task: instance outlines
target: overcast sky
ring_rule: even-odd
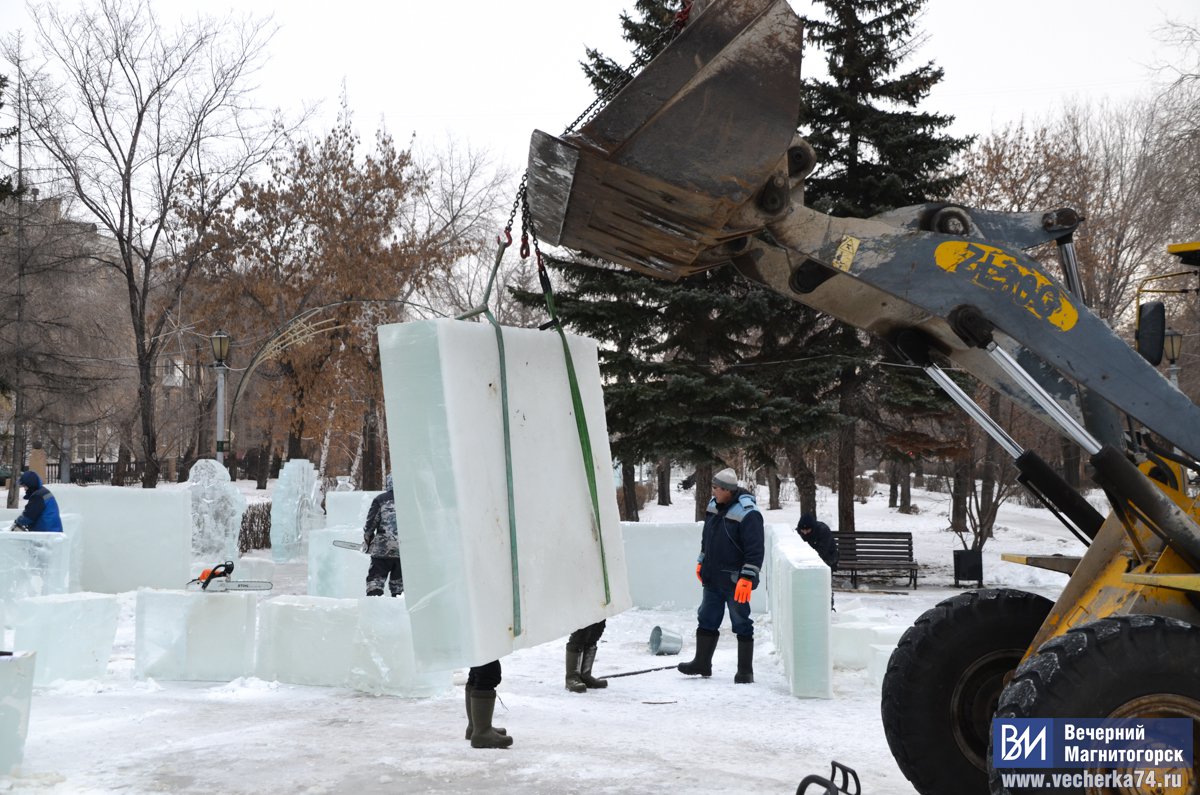
[[[448,136],[474,147],[487,147],[513,168],[523,168],[530,130],[537,128],[559,133],[593,98],[578,66],[587,45],[629,62],[628,50],[620,38],[618,16],[633,0],[460,2],[342,0],[338,2],[238,0],[237,11],[272,15],[279,29],[270,46],[268,66],[261,76],[264,103],[286,109],[321,101],[320,129],[332,123],[343,82],[359,129],[367,133],[382,121],[401,142],[414,132],[421,144],[435,147]],[[1198,0],[1010,0],[994,4],[960,0],[929,0],[920,26],[928,36],[914,63],[932,60],[945,69],[945,79],[923,107],[958,116],[955,134],[981,133],[1022,116],[1045,116],[1069,97],[1126,99],[1139,94],[1152,95],[1153,66],[1172,54],[1154,36],[1167,18],[1195,24],[1200,18]],[[229,2],[151,0],[164,18],[197,10],[218,15],[233,7]],[[31,30],[22,0],[0,0],[0,31]],[[805,73],[823,69],[820,53],[808,51]],[[812,13],[809,0],[791,0],[800,15]]]

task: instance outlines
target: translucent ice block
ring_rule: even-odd
[[[136,677],[180,681],[230,681],[253,672],[257,600],[253,592],[216,593],[142,589],[137,593],[136,608],[135,672]]]
[[[333,546],[333,540],[346,541],[359,545],[363,540],[362,528],[348,525],[311,530],[308,548],[308,595],[338,598],[356,598],[364,596],[366,591],[366,579],[370,557],[358,550]]]
[[[349,683],[354,689],[378,695],[390,695],[408,697],[427,697],[448,692],[452,684],[452,672],[448,670],[437,672],[419,672],[416,665],[411,627],[403,595],[397,598],[387,597],[364,597],[359,600],[359,619],[353,649]]]
[[[259,606],[259,634],[257,648],[256,674],[259,678],[295,684],[344,687],[348,685],[354,643],[357,631],[359,600],[294,595],[284,595],[264,601]]]
[[[261,557],[247,555],[236,559],[233,579],[240,580],[253,580],[273,582],[275,574],[275,564],[273,560]]]
[[[135,590],[140,587],[181,588],[188,581],[191,556],[191,496],[184,490],[131,488],[53,484],[53,491],[63,512],[80,514],[83,558],[81,585],[84,590],[103,593],[118,593]]]
[[[37,656],[32,652],[0,652],[0,776],[8,776],[16,771],[23,757],[24,746],[28,730],[31,699]]]
[[[875,644],[870,647],[870,656],[867,668],[870,681],[877,687],[881,687],[892,654],[896,649],[896,644]]]
[[[442,320],[387,326],[379,328],[381,363],[406,592],[420,667],[430,671],[485,663],[519,649],[552,640],[624,610],[630,605],[595,342],[569,337],[590,436],[592,459],[588,464],[598,485],[600,521],[596,528],[560,339],[556,333],[525,329],[503,329],[516,523],[510,528],[503,429],[502,386],[496,333],[489,324]]]
[[[0,626],[12,624],[12,613],[16,601],[27,597],[67,593],[70,589],[72,538],[64,532],[12,532],[0,531],[0,622]]]
[[[791,693],[797,697],[832,698],[832,675],[830,629],[830,571],[814,550],[789,527],[771,524],[768,528],[766,583],[773,625],[775,647],[789,681]]]
[[[326,527],[345,525],[354,526],[362,530],[371,503],[375,497],[382,493],[378,491],[351,491],[339,492],[333,491],[325,494]]]
[[[320,511],[321,491],[317,473],[311,462],[303,459],[291,459],[284,465],[272,495],[270,536],[272,558],[278,563],[287,562],[301,555],[309,531],[323,525],[323,516]]]
[[[692,609],[699,606],[702,594],[701,586],[695,575],[695,565],[700,549],[702,523],[661,523],[621,522],[630,595],[633,606],[650,609]],[[752,616],[766,611],[768,607],[766,588],[761,585],[752,592],[751,603]]]
[[[16,604],[14,627],[14,649],[36,651],[38,656],[36,683],[42,685],[61,679],[82,680],[101,678],[105,675],[116,632],[118,616],[118,602],[115,594],[79,593],[33,597],[21,600]]]

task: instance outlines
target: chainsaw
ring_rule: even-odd
[[[235,567],[233,561],[226,561],[210,568],[204,569],[197,578],[187,582],[188,590],[197,590],[194,586],[199,586],[199,590],[211,592],[244,591],[258,591],[271,590],[274,584],[269,581],[249,580],[235,580],[229,579]]]

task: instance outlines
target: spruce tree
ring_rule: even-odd
[[[825,12],[825,18],[805,22],[810,40],[825,50],[829,77],[805,80],[800,128],[820,159],[817,169],[806,181],[806,199],[814,208],[836,216],[868,217],[887,210],[945,197],[962,179],[947,172],[952,158],[971,144],[969,139],[954,138],[945,132],[953,117],[915,110],[942,77],[943,71],[930,63],[902,72],[903,63],[919,42],[914,23],[926,0],[815,0]],[[862,366],[881,357],[878,345],[867,345],[856,331],[846,326],[839,336],[839,351],[846,359],[838,380],[838,410],[845,420],[838,437],[839,530],[852,532],[857,419],[870,418],[861,395],[870,392],[889,395],[897,404],[933,401],[934,389],[908,377],[889,378],[895,369]],[[871,379],[886,380],[872,388]]]

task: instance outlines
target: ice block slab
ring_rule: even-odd
[[[68,593],[71,585],[71,557],[76,536],[63,532],[14,532],[0,531],[0,626],[12,626],[12,614],[17,600],[28,597]]]
[[[430,697],[448,692],[452,686],[452,670],[422,672],[417,669],[411,627],[404,596],[396,597],[362,597],[359,601],[359,619],[353,647],[349,683],[354,689],[378,695],[389,695],[405,697]]]
[[[242,556],[236,560],[233,579],[240,580],[253,580],[273,582],[275,571],[275,564],[273,560],[254,556]]]
[[[366,578],[370,560],[369,556],[356,549],[349,549],[333,546],[333,540],[345,541],[360,545],[363,539],[362,527],[344,525],[310,531],[308,554],[308,595],[336,598],[359,598],[366,594]]]
[[[830,616],[831,575],[829,569],[812,548],[789,527],[782,525],[767,525],[766,581],[776,649],[788,680],[791,693],[799,697],[832,698],[832,678]]]
[[[581,337],[568,337],[593,450],[590,467],[598,487],[600,519],[596,528],[560,337],[555,332],[506,328],[502,332],[507,372],[502,380],[497,333],[490,324],[435,319],[379,328],[381,362],[406,593],[420,667],[427,670],[443,670],[484,663],[556,638],[627,609],[630,602],[595,342]],[[502,394],[506,391],[510,427],[515,521],[510,529]]]
[[[346,525],[357,527],[361,533],[371,503],[375,497],[384,492],[376,491],[350,491],[342,492],[332,491],[325,494],[326,527]]]
[[[124,488],[108,486],[86,486],[55,484],[52,490],[63,512],[81,514],[82,562],[81,587],[88,592],[117,593],[135,590],[140,587],[163,588],[182,588],[189,578],[192,527],[190,494],[185,490]]]
[[[867,668],[869,678],[876,688],[881,688],[891,656],[896,648],[896,644],[873,644],[870,648],[869,662]]]
[[[832,625],[833,655],[834,664],[838,667],[854,669],[868,668],[873,654],[872,645],[894,645],[898,642],[906,627],[855,620],[837,622]]]
[[[284,595],[264,601],[259,606],[259,633],[257,651],[256,674],[259,678],[295,684],[344,687],[348,685],[358,623],[359,600],[297,595]]]
[[[135,676],[140,679],[148,678],[178,681],[229,681],[250,674],[254,669],[254,660],[257,599],[253,593],[216,593],[142,589],[138,591],[136,601]]]
[[[16,603],[13,642],[15,650],[37,651],[38,659],[35,682],[40,686],[59,680],[84,680],[101,678],[105,675],[116,633],[119,608],[116,595],[83,592],[25,598]]]
[[[6,776],[15,772],[21,763],[28,729],[32,691],[36,664],[36,655],[32,652],[6,652],[0,652],[0,776]]]
[[[621,526],[631,601],[634,607],[650,609],[698,609],[702,594],[702,588],[695,575],[695,563],[699,554],[703,524],[698,522],[667,523],[622,522]],[[761,585],[752,592],[751,603],[752,616],[764,613],[768,608],[766,588]]]

